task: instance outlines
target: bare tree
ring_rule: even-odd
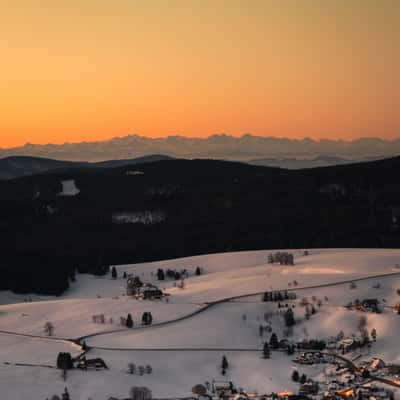
[[[44,331],[48,336],[52,336],[54,332],[54,326],[51,322],[47,321],[44,326]]]

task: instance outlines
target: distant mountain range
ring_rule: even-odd
[[[160,155],[152,155],[150,156],[140,157],[132,159],[116,160],[112,160],[94,163],[86,162],[64,161],[38,157],[18,156],[13,156],[0,159],[0,179],[10,179],[51,171],[60,171],[83,167],[88,168],[111,168],[129,165],[141,164],[149,162],[159,161],[173,159],[171,157]]]
[[[117,137],[107,141],[72,143],[67,143],[60,145],[49,144],[43,145],[27,144],[21,147],[6,149],[0,149],[0,157],[19,156],[41,157],[59,160],[96,162],[119,159],[131,159],[156,154],[161,154],[178,158],[203,158],[245,161],[259,159],[285,159],[289,158],[304,159],[319,157],[338,157],[353,160],[394,156],[400,154],[400,139],[388,140],[377,138],[361,138],[353,141],[331,140],[294,139],[256,136],[249,134],[238,137],[223,134],[210,136],[206,138],[193,138],[181,136],[172,136],[160,138],[148,138],[136,135]]]

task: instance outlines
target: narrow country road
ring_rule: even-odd
[[[133,335],[135,331],[145,329],[153,329],[177,323],[190,319],[200,314],[205,312],[218,305],[235,301],[254,296],[261,296],[265,293],[264,292],[258,292],[223,298],[212,302],[204,303],[204,306],[190,313],[175,319],[149,325],[142,325],[130,329],[124,328],[117,329],[112,331],[100,332],[83,336],[73,340],[76,343],[80,343],[94,337],[109,335],[122,332],[131,332]],[[315,285],[292,288],[274,289],[274,291],[279,291],[296,292],[306,290],[338,286],[348,284],[352,282],[359,282],[372,279],[381,278],[400,275],[400,271],[391,273],[372,275],[354,279],[348,279],[331,283],[326,283]],[[91,348],[99,348],[94,346]],[[110,351],[113,348],[109,348]]]

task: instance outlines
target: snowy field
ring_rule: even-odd
[[[275,314],[277,303],[260,301],[263,291],[293,289],[297,295],[297,300],[314,297],[321,302],[318,312],[306,321],[303,308],[296,306],[294,310],[296,322],[292,335],[295,340],[311,338],[327,339],[342,330],[346,336],[356,332],[361,313],[343,308],[348,303],[357,299],[376,298],[386,305],[382,314],[365,313],[368,330],[376,329],[378,338],[367,357],[378,356],[392,362],[400,362],[397,334],[400,330],[400,317],[390,308],[400,301],[396,290],[400,288],[400,250],[368,249],[364,250],[334,249],[330,250],[311,250],[307,257],[301,250],[294,250],[295,266],[284,266],[266,263],[269,251],[260,251],[206,255],[151,263],[117,266],[118,278],[78,275],[70,290],[59,298],[15,295],[9,292],[0,292],[0,377],[1,399],[12,400],[30,397],[40,400],[62,391],[68,385],[72,400],[105,400],[112,396],[126,397],[131,386],[148,386],[156,397],[189,396],[193,385],[214,379],[233,379],[235,383],[249,391],[267,392],[298,389],[298,385],[289,379],[294,367],[289,356],[273,351],[270,361],[261,358],[262,343],[271,335],[260,336],[259,327],[264,321],[264,313],[270,313],[273,330],[281,339],[285,331],[282,317]],[[58,352],[69,352],[73,355],[79,354],[80,347],[70,342],[45,337],[43,326],[48,320],[54,324],[54,338],[76,339],[83,336],[104,333],[85,339],[88,345],[93,347],[87,358],[102,357],[111,369],[103,371],[70,371],[66,383],[62,379],[59,370],[37,365],[54,366]],[[133,299],[125,295],[125,281],[122,277],[124,272],[140,276],[142,281],[154,283],[170,294],[169,301],[149,301]],[[174,280],[156,281],[157,268],[186,269],[190,272],[183,289],[174,286]],[[126,374],[129,361],[139,365],[151,365],[154,373],[142,376]],[[159,326],[140,327],[141,314],[146,311],[152,312],[154,324],[170,322]],[[212,302],[236,296],[246,296],[215,305],[187,319],[172,321],[198,311]],[[131,312],[134,322],[134,329],[119,326],[119,318]],[[222,377],[218,368],[223,354],[227,356],[230,366],[227,377]],[[321,372],[318,368],[301,366],[301,371],[313,377]],[[92,323],[92,314],[105,314],[106,324]],[[200,276],[194,276],[195,267],[200,267],[204,273]],[[36,338],[13,335],[13,333],[41,336]],[[355,288],[350,288],[350,281],[355,281]],[[23,366],[15,364],[33,364],[38,366]]]

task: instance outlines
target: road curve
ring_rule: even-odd
[[[175,319],[149,325],[141,325],[128,330],[127,328],[122,328],[111,331],[102,332],[86,335],[73,340],[74,343],[81,344],[82,342],[94,337],[103,336],[123,332],[131,332],[133,333],[138,330],[155,328],[173,324],[192,318],[218,305],[239,300],[244,298],[263,295],[265,291],[223,298],[212,302],[204,303],[204,306],[190,313]],[[373,279],[400,275],[400,271],[389,273],[372,275],[354,279],[348,279],[340,281],[315,285],[298,287],[294,288],[274,289],[274,291],[285,291],[290,292],[322,288],[336,286]],[[120,350],[117,348],[102,348],[109,350]],[[100,347],[94,346],[89,347],[93,349],[101,349]],[[136,349],[132,348],[133,352]],[[123,349],[126,351],[129,349]]]

